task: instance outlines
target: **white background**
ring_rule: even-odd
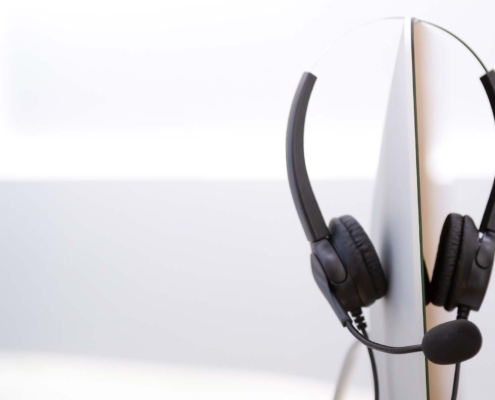
[[[0,168],[1,186],[1,314],[0,347],[6,351],[27,351],[161,362],[167,364],[268,372],[326,382],[333,382],[350,339],[340,328],[309,275],[308,249],[287,189],[285,166],[285,127],[291,100],[302,71],[311,69],[323,49],[350,28],[377,17],[407,15],[433,21],[450,29],[474,47],[489,67],[495,65],[495,26],[491,23],[495,7],[490,2],[432,1],[374,1],[124,2],[16,2],[1,4],[0,55]],[[368,228],[372,186],[400,23],[387,20],[351,34],[329,51],[314,71],[319,76],[308,118],[308,163],[312,177],[324,180],[315,186],[326,218],[350,212]],[[471,213],[477,224],[493,171],[493,119],[478,78],[483,72],[465,50],[442,33],[437,33],[438,56],[431,65],[439,71],[445,124],[440,125],[429,164],[432,176],[443,185],[469,178],[448,188],[442,212]],[[490,345],[491,326],[485,321],[485,353],[465,366],[463,377],[465,395],[490,398]],[[473,317],[483,324],[495,305],[495,298],[490,293],[480,313]],[[369,368],[365,361],[354,384],[369,387]]]
[[[489,66],[494,64],[495,53],[489,2],[407,2],[251,1],[247,2],[203,1],[164,2],[160,1],[34,2],[17,1],[3,4],[1,30],[2,101],[0,174],[6,179],[164,178],[171,179],[285,179],[283,138],[290,101],[302,71],[310,69],[324,48],[351,28],[378,17],[408,15],[433,21],[454,31],[475,48]],[[373,178],[394,53],[400,28],[397,22],[389,21],[371,26],[351,35],[328,53],[318,71],[319,75],[333,77],[316,118],[329,122],[317,144],[309,143],[310,167],[313,176],[323,178]],[[488,177],[491,172],[476,163],[466,163],[469,169],[460,171],[454,157],[436,171],[444,179],[452,179],[451,174]],[[484,125],[470,117],[452,124],[455,129],[488,136],[491,121]],[[478,97],[469,96],[469,103],[463,99],[466,89],[456,90],[453,97],[465,105],[485,104],[480,83],[472,79],[469,88],[478,88]],[[458,45],[455,59],[449,65],[468,65],[476,78],[482,72]],[[464,67],[464,76],[452,71],[446,90],[451,91],[468,74]],[[356,151],[355,143],[361,143],[360,162],[349,162],[349,150]],[[438,32],[442,45],[449,45],[450,39]],[[451,146],[464,147],[451,136]],[[328,149],[338,148],[329,158]]]

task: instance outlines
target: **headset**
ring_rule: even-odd
[[[301,223],[311,248],[311,266],[314,279],[342,325],[347,328],[354,337],[368,348],[374,379],[375,399],[379,398],[378,375],[372,349],[395,355],[417,352],[423,352],[426,358],[434,363],[444,365],[456,363],[452,399],[456,398],[460,372],[460,363],[473,357],[481,350],[482,336],[477,326],[467,320],[470,310],[479,311],[489,283],[495,254],[495,179],[483,216],[480,228],[477,229],[471,217],[454,214],[448,215],[442,229],[431,284],[425,273],[425,300],[450,311],[458,309],[457,319],[437,326],[426,333],[421,344],[401,347],[391,347],[371,341],[368,337],[362,308],[370,306],[387,293],[387,280],[377,253],[369,237],[356,219],[349,215],[333,218],[327,227],[312,189],[305,163],[304,148],[304,127],[309,100],[317,78],[311,72],[304,72],[293,100],[288,123],[286,149],[288,177],[293,200]],[[480,59],[466,43],[449,31],[433,23],[421,21],[440,29],[460,41],[476,58],[486,72],[481,79],[495,118],[495,72],[487,69]]]

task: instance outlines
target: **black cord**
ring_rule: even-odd
[[[457,363],[455,367],[455,371],[454,376],[452,393],[451,400],[456,400],[457,398],[458,390],[459,386],[460,376],[461,363]],[[458,309],[457,320],[462,319],[463,319],[467,320],[469,315],[470,309],[468,308],[463,306],[459,306]]]
[[[378,373],[375,359],[374,354],[372,348],[368,347],[367,348],[370,360],[372,370],[374,390],[375,396],[375,400],[379,400],[379,384]],[[359,330],[360,330],[365,339],[369,341],[369,338],[366,329],[367,325],[361,309],[358,309],[351,313],[354,319],[354,322]],[[353,325],[351,324],[353,329],[355,329]]]
[[[378,373],[376,365],[376,363],[373,351],[371,348],[367,348],[370,360],[372,371],[375,396],[375,400],[379,400],[379,388]],[[368,336],[366,331],[364,327],[361,331],[364,337],[365,336],[368,340]]]
[[[365,328],[367,327],[361,308],[351,313],[354,319],[354,323],[349,319],[345,324],[348,329],[359,341],[367,346],[372,369],[375,395],[375,400],[379,400],[379,383],[377,370],[373,350],[374,349],[392,354],[404,354],[422,351],[421,345],[408,346],[397,348],[393,348],[373,342],[369,338]],[[456,400],[459,386],[461,363],[456,363],[451,400]],[[457,319],[463,319],[467,320],[470,312],[469,308],[461,306],[458,309]],[[353,325],[356,324],[357,328]]]
[[[351,320],[345,322],[345,324],[348,329],[353,336],[366,346],[373,349],[386,353],[391,354],[407,354],[417,352],[421,352],[422,348],[421,344],[401,347],[391,347],[377,343],[365,338],[354,326]]]
[[[460,372],[461,363],[457,363],[455,367],[454,381],[453,385],[452,394],[451,400],[456,400],[457,398],[459,384]]]

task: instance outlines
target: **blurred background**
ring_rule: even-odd
[[[325,218],[350,213],[369,229],[373,184],[389,90],[402,23],[397,20],[379,22],[352,33],[318,58],[326,47],[351,28],[375,18],[408,15],[429,20],[452,30],[472,46],[490,69],[495,65],[495,28],[491,20],[495,5],[487,1],[249,1],[75,1],[19,1],[0,4],[0,387],[0,397],[7,399],[45,398],[58,399],[106,398],[117,393],[123,398],[222,398],[243,397],[330,398],[347,348],[352,344],[314,284],[309,267],[309,251],[290,196],[285,169],[285,130],[291,100],[302,72],[311,69],[319,78],[308,114],[307,160]],[[493,117],[478,77],[484,73],[467,51],[442,32],[431,30],[429,54],[436,97],[429,99],[441,113],[425,165],[435,189],[432,199],[438,231],[448,212],[469,213],[478,225],[495,171]],[[461,396],[488,400],[494,385],[489,378],[495,346],[495,324],[486,318],[495,308],[495,291],[491,287],[481,311],[472,317],[484,333],[484,352],[463,367]],[[365,352],[361,351],[350,393],[357,399],[372,399],[371,376]],[[437,235],[427,246],[436,247]]]

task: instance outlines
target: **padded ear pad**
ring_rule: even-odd
[[[457,307],[458,303],[463,292],[467,285],[472,265],[476,255],[478,240],[478,231],[472,219],[468,216],[462,216],[458,214],[449,214],[444,224],[441,234],[435,266],[431,283],[431,299],[432,303],[438,306],[443,306],[446,310],[450,311]]]
[[[371,241],[359,223],[352,217],[347,215],[339,218],[333,218],[330,223],[330,238],[340,257],[342,262],[353,281],[363,306],[368,306],[385,294],[387,289],[387,282],[380,261]]]

